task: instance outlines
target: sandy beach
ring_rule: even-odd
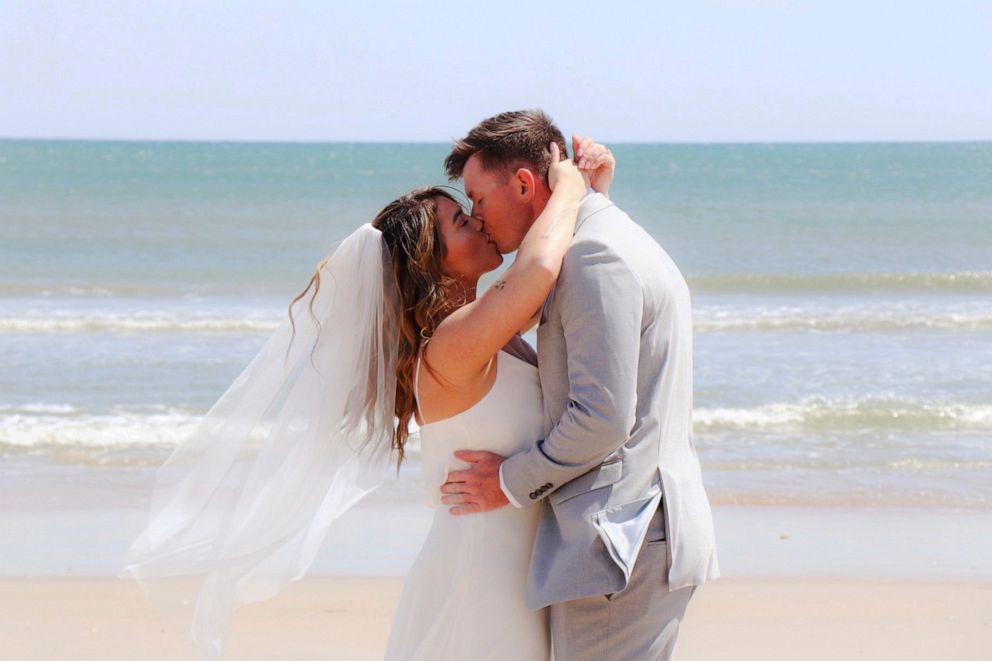
[[[679,660],[927,660],[988,659],[992,643],[992,539],[988,535],[992,513],[982,510],[917,509],[716,505],[714,509],[723,577],[703,587],[691,605],[679,648]],[[135,582],[115,578],[123,551],[144,522],[144,498],[135,478],[90,469],[80,474],[68,468],[61,472],[26,471],[0,488],[0,620],[0,659],[18,661],[130,660],[179,661],[192,658],[181,638],[160,620]],[[268,602],[248,605],[236,612],[227,661],[281,661],[381,659],[403,578],[430,524],[431,509],[398,503],[413,500],[413,486],[398,484],[346,514],[318,555],[309,575]]]
[[[685,621],[678,656],[683,661],[721,659],[775,661],[844,659],[953,661],[988,659],[992,640],[992,581],[940,581],[837,578],[722,578],[699,590]],[[0,580],[0,644],[4,658],[21,661],[116,660],[172,661],[188,658],[180,639],[161,624],[135,584],[117,578],[14,578]],[[273,600],[244,607],[236,614],[227,660],[243,661],[380,660],[403,579],[352,577],[310,577],[293,584]]]

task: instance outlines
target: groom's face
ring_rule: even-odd
[[[463,172],[463,181],[466,194],[472,202],[472,215],[483,222],[485,229],[496,244],[500,252],[504,254],[512,252],[517,249],[533,220],[531,207],[527,195],[521,194],[514,175],[484,169],[480,159],[476,154],[467,160]]]

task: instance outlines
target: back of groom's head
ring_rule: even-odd
[[[540,180],[546,182],[549,165],[548,148],[551,142],[556,142],[563,157],[567,154],[564,136],[549,117],[542,110],[522,110],[502,113],[484,120],[477,125],[463,138],[456,141],[445,162],[446,173],[451,180],[461,179],[467,161],[476,153],[485,170],[507,177],[522,166],[531,169]]]

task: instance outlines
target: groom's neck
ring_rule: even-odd
[[[531,224],[533,223],[546,207],[551,195],[551,191],[545,184],[536,188],[534,197],[531,204]]]

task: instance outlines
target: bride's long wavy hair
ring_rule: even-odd
[[[414,376],[417,358],[421,348],[444,318],[459,303],[448,298],[455,280],[442,273],[442,262],[445,252],[438,216],[437,197],[444,197],[459,205],[450,192],[440,187],[422,187],[414,190],[387,204],[370,223],[382,232],[384,242],[390,253],[401,308],[399,319],[399,346],[396,368],[396,395],[394,411],[398,421],[392,445],[398,454],[398,462],[402,462],[410,425],[416,406]],[[289,305],[289,315],[295,333],[292,306],[312,289],[310,311],[320,286],[320,271],[326,262],[326,258],[317,267],[307,286]],[[425,359],[425,366],[434,373]]]

